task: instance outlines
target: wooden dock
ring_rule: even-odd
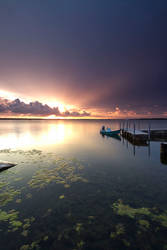
[[[129,140],[129,141],[133,143],[140,144],[144,142],[151,141],[167,142],[167,129],[152,129],[138,130],[130,128],[126,129],[122,129],[121,131],[121,135],[125,138]]]
[[[134,155],[135,153],[135,146],[148,146],[148,151],[150,156],[150,142],[153,141],[161,142],[160,151],[160,159],[161,163],[167,165],[167,129],[162,128],[156,129],[151,129],[149,125],[148,128],[148,129],[137,130],[135,129],[135,125],[134,123],[134,128],[129,128],[128,125],[126,129],[121,129],[121,134],[123,138],[129,142],[134,146]]]
[[[163,141],[161,142],[165,141],[163,142],[167,141],[167,129],[162,128],[162,129],[160,128],[158,129],[150,129],[150,140],[153,141]],[[144,132],[148,133],[148,130],[141,130]]]
[[[135,130],[130,128],[128,129],[122,129],[121,132],[122,137],[123,137],[128,140],[128,141],[134,145],[139,146],[147,146],[148,144],[147,145],[148,137],[148,133],[138,130]]]

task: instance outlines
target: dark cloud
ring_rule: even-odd
[[[0,113],[3,112],[7,111],[7,109],[5,105],[1,104],[0,105]]]
[[[60,0],[35,1],[3,0],[0,3],[0,85],[2,89],[30,96],[39,100],[39,96],[47,98],[58,98],[66,103],[94,108],[115,108],[118,104],[122,108],[132,105],[132,107],[143,110],[142,105],[146,109],[158,104],[160,109],[167,105],[166,99],[167,85],[167,73],[166,69],[167,55],[167,0],[143,0],[139,1],[129,0],[88,0],[80,1],[72,0],[68,1]],[[49,113],[49,107],[42,108]]]
[[[47,105],[46,104],[44,105],[41,103],[37,101],[35,102],[31,102],[28,104],[27,104],[23,102],[18,99],[17,99],[10,103],[9,102],[8,108],[12,113],[23,114],[39,115],[43,115],[44,116],[53,114],[56,115],[60,115],[59,109],[57,108],[51,108]]]
[[[66,112],[62,113],[63,116],[68,117],[68,116],[71,117],[81,117],[90,116],[90,113],[89,113],[85,111],[81,112],[82,113],[75,111],[70,112],[68,111],[64,111]]]
[[[67,111],[63,113],[64,112],[61,113],[57,107],[52,108],[45,104],[43,104],[37,101],[27,104],[24,102],[17,99],[13,101],[5,100],[7,99],[0,98],[0,113],[6,113],[18,115],[40,116],[47,116],[52,115],[66,117],[81,117],[88,116],[91,114],[84,111],[80,113],[81,112],[73,111]]]

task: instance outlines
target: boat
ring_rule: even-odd
[[[113,136],[111,135],[116,135],[120,134],[120,130],[121,132],[120,128],[119,130],[111,130],[110,128],[106,128],[105,130],[105,126],[102,126],[101,130],[100,131],[101,134],[104,135]]]

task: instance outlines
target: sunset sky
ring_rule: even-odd
[[[161,0],[78,0],[0,0],[0,117],[14,117],[85,118],[116,118],[139,117],[167,117],[167,0]]]

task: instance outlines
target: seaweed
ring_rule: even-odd
[[[65,188],[70,188],[71,184],[77,182],[88,182],[81,174],[83,167],[78,161],[76,162],[77,161],[72,162],[71,160],[66,160],[63,158],[58,158],[57,161],[54,161],[55,166],[50,169],[43,169],[43,168],[37,171],[36,172],[32,177],[32,178],[28,183],[28,185],[32,188],[43,188],[45,187],[52,182],[55,182],[56,184],[60,184],[64,185]]]
[[[83,227],[82,223],[77,223],[75,226],[75,230],[79,235],[81,231],[82,229],[82,225]]]
[[[152,219],[157,222],[159,222],[162,226],[167,227],[167,210],[164,211],[164,212],[158,215],[152,214]]]
[[[114,212],[121,216],[127,216],[131,218],[132,219],[136,219],[134,218],[140,217],[140,218],[144,216],[148,217],[150,220],[158,222],[158,223],[162,225],[160,226],[167,227],[167,210],[166,210],[161,213],[157,214],[158,212],[158,210],[154,208],[153,209],[144,207],[140,208],[133,208],[128,205],[124,204],[123,203],[121,200],[118,200],[118,202],[113,203],[113,208]],[[142,228],[148,229],[150,225],[150,224],[147,220],[143,219],[139,219],[138,222],[141,227],[142,225]]]
[[[16,199],[16,203],[21,203],[23,201],[20,199]]]
[[[110,238],[114,239],[115,238],[123,234],[125,234],[125,227],[122,223],[118,223],[115,228],[115,231],[110,233]]]
[[[12,188],[8,188],[4,190],[2,191],[4,192],[0,193],[0,206],[5,206],[5,205],[13,200],[15,196],[16,196],[21,193],[20,192],[19,190],[15,190]]]
[[[60,199],[64,199],[66,197],[64,195],[60,195],[59,198]]]
[[[147,215],[147,216],[151,215],[150,209],[148,208],[143,207],[139,208],[133,208],[128,205],[124,204],[123,204],[122,200],[118,200],[118,202],[113,203],[113,208],[114,212],[121,216],[125,216],[124,215],[129,217],[133,219],[138,215]]]
[[[143,229],[147,229],[151,226],[150,225],[149,221],[142,219],[141,218],[138,222],[141,228]]]

